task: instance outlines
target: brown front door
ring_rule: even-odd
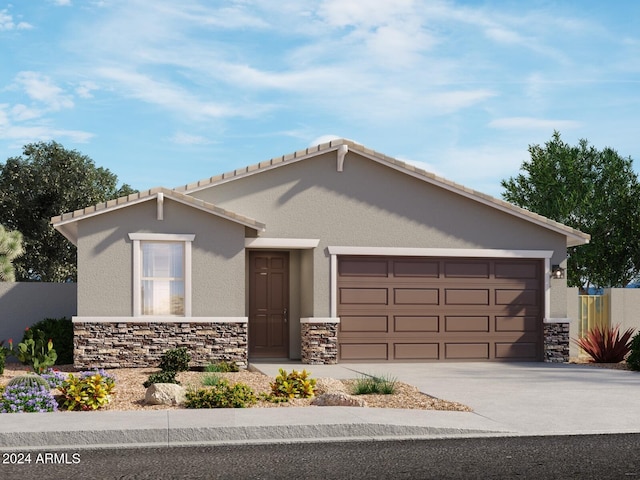
[[[248,327],[249,345],[249,357],[288,358],[289,352],[288,318],[289,300],[289,252],[251,251],[249,257],[250,264],[249,307],[249,323]]]

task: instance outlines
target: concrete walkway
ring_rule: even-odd
[[[194,444],[310,441],[320,439],[328,440],[482,436],[572,434],[640,432],[640,373],[592,368],[583,366],[533,363],[344,364],[328,366],[303,365],[298,362],[282,363],[253,363],[253,367],[271,376],[277,375],[279,368],[300,370],[306,368],[314,377],[353,378],[363,374],[386,375],[416,386],[423,392],[433,396],[466,404],[475,410],[471,413],[346,407],[280,408],[263,409],[161,410],[134,412],[61,412],[37,414],[4,414],[0,416],[0,450],[9,451],[30,448],[50,449],[150,445],[160,446]]]

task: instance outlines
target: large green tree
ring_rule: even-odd
[[[50,223],[51,217],[133,193],[133,189],[127,184],[118,187],[117,177],[107,169],[96,166],[90,158],[74,150],[68,150],[58,143],[53,141],[33,143],[24,146],[22,156],[8,158],[5,164],[0,164],[0,224],[11,230],[18,230],[23,234],[25,253],[14,261],[17,280],[24,281],[34,280],[60,282],[76,280],[76,248],[61,235],[54,230]]]
[[[504,189],[503,198],[507,201],[592,235],[589,244],[568,249],[568,284],[585,290],[590,287],[624,287],[640,275],[640,186],[630,158],[624,158],[611,148],[599,150],[588,144],[587,140],[580,140],[578,145],[572,146],[563,141],[557,130],[544,146],[529,145],[530,160],[523,162],[520,174],[500,183]]]
[[[15,269],[12,262],[17,258],[23,254],[22,236],[20,232],[16,231],[8,231],[0,224],[0,281],[6,281],[11,282],[15,281]]]

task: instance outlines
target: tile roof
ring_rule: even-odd
[[[203,211],[229,220],[260,231],[265,230],[266,225],[253,219],[222,208],[194,197],[163,187],[156,187],[151,189],[115,199],[51,218],[52,225],[75,244],[77,240],[77,222],[90,217],[158,198],[158,194],[162,194],[164,197]]]

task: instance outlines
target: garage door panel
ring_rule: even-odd
[[[539,276],[539,269],[537,264],[529,262],[530,263],[502,262],[496,262],[495,267],[495,277],[499,279],[537,279]]]
[[[538,331],[538,318],[534,316],[496,316],[495,321],[495,332],[534,332]]]
[[[388,304],[388,292],[386,288],[340,288],[340,302],[343,304],[361,304],[384,305]]]
[[[439,277],[440,262],[436,261],[412,260],[399,260],[393,262],[393,271],[395,277],[414,277],[437,278]]]
[[[380,277],[384,277],[388,276],[388,262],[384,259],[373,260],[369,258],[365,258],[363,259],[341,259],[339,263],[339,274],[344,277],[355,276]]]
[[[343,360],[350,360],[354,361],[361,360],[370,360],[384,361],[389,360],[388,349],[388,343],[343,343],[339,345],[340,357]]]
[[[394,343],[394,360],[436,360],[440,358],[439,349],[439,343]]]
[[[490,266],[489,262],[467,261],[445,261],[445,278],[481,278],[488,279],[490,274]]]
[[[388,332],[388,316],[342,316],[340,324],[340,332]]]
[[[445,359],[485,360],[489,359],[490,346],[488,342],[484,343],[445,343]]]
[[[439,316],[394,316],[394,332],[430,332],[435,333],[439,332]]]
[[[535,360],[537,357],[537,343],[533,342],[521,342],[517,343],[495,343],[495,355],[496,359],[528,359]]]
[[[538,291],[531,289],[527,290],[495,289],[495,301],[496,305],[506,305],[529,306],[534,306],[539,304],[539,298]]]
[[[490,316],[445,316],[445,332],[489,332],[490,322]]]
[[[439,301],[439,289],[394,288],[394,304],[431,305],[438,305]]]
[[[463,289],[447,288],[445,291],[445,305],[489,305],[490,294],[490,290],[486,289]]]

